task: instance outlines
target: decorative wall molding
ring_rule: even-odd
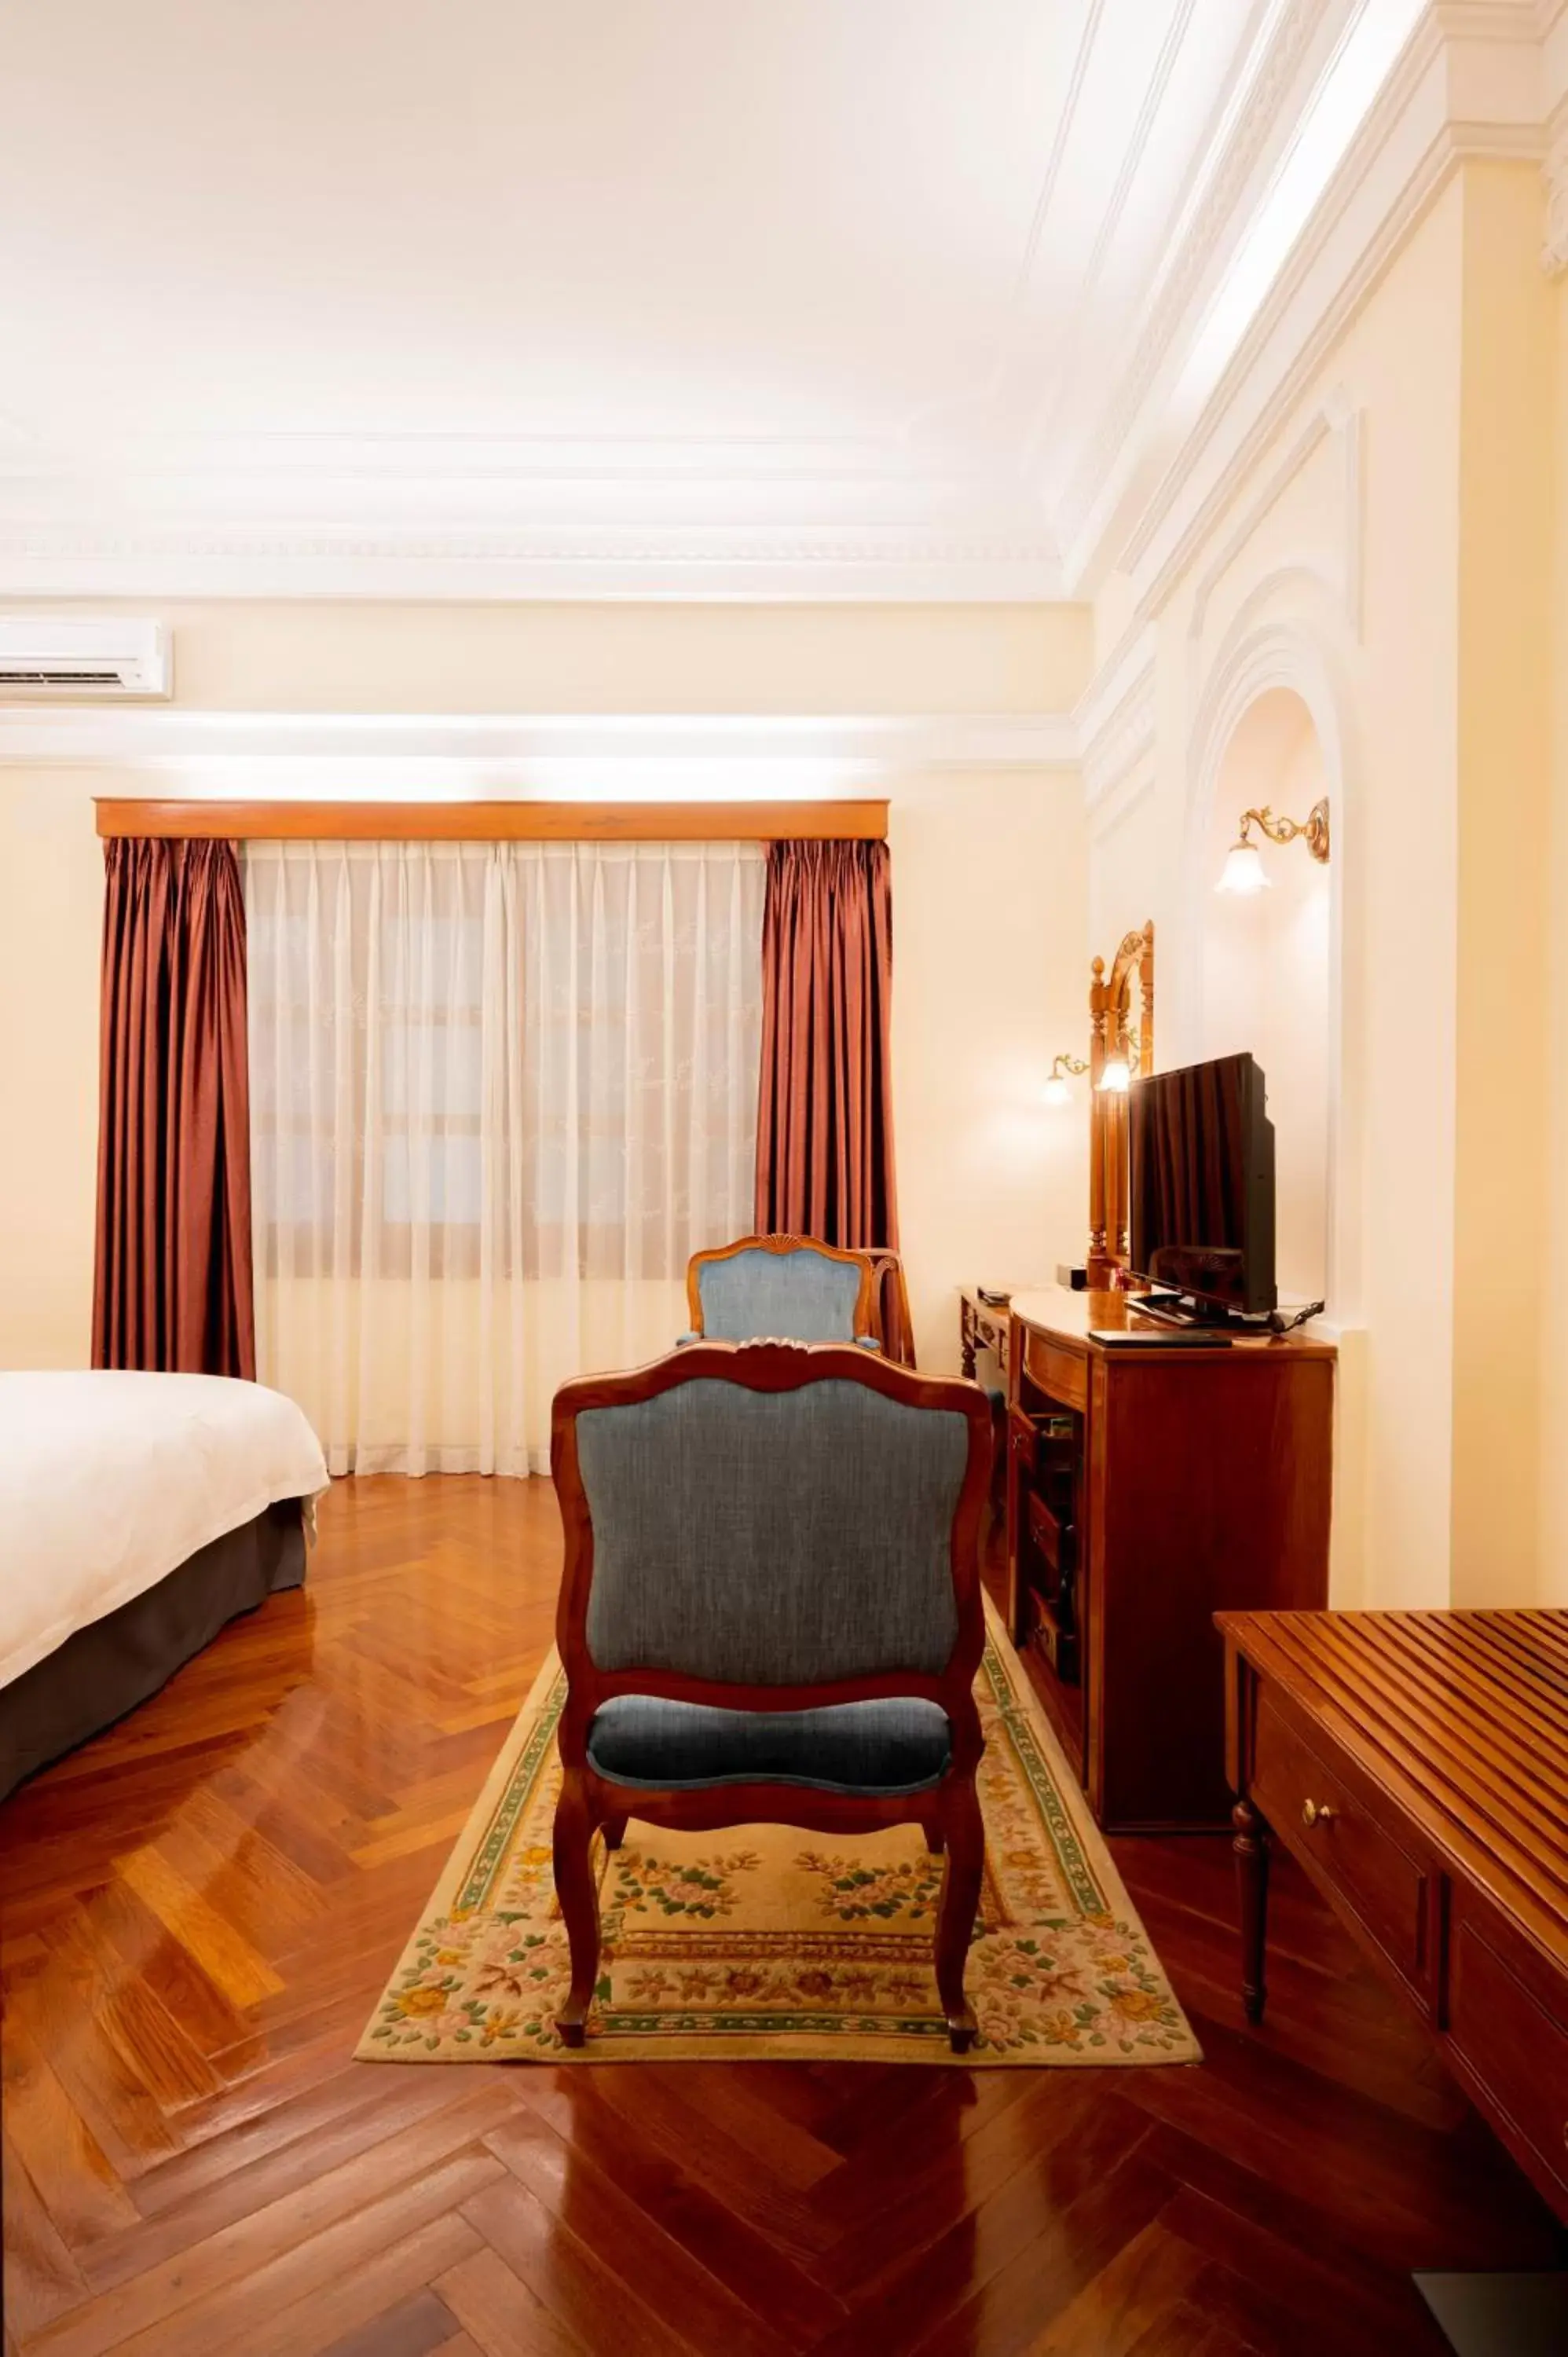
[[[1359,641],[1361,633],[1364,565],[1362,471],[1363,420],[1343,387],[1336,387],[1308,416],[1253,498],[1247,503],[1197,582],[1187,622],[1189,694],[1196,699],[1203,639],[1211,601],[1221,580],[1231,571],[1294,481],[1326,445],[1337,446],[1341,501],[1338,578],[1327,576],[1306,556],[1281,570],[1299,574],[1337,597],[1351,632]]]
[[[1362,630],[1364,567],[1363,432],[1361,414],[1337,386],[1311,413],[1205,567],[1196,585],[1186,633],[1188,711],[1196,707],[1203,665],[1203,640],[1214,594],[1291,484],[1326,443],[1338,442],[1342,510],[1340,565],[1335,576],[1299,554],[1254,583],[1239,611],[1251,611],[1262,589],[1272,593],[1288,577],[1334,598],[1357,640]],[[1144,599],[1077,707],[1087,804],[1090,807],[1133,767],[1144,749],[1133,716],[1147,714],[1149,745],[1154,737],[1155,639],[1154,620],[1176,582],[1163,575],[1155,587],[1165,594]],[[1195,549],[1208,535],[1193,533]]]
[[[177,794],[398,798],[529,794],[575,799],[783,799],[883,786],[909,774],[985,770],[1021,773],[1075,764],[1078,733],[1070,715],[893,716],[761,715],[477,716],[241,713],[140,707],[91,709],[0,706],[0,766],[113,770]]]
[[[1156,676],[1153,654],[1084,746],[1081,759],[1086,804],[1092,810],[1101,805],[1133,770],[1153,752],[1156,733]]]
[[[1110,791],[1092,806],[1090,823],[1090,842],[1095,851],[1103,853],[1109,842],[1154,792],[1156,778],[1152,766],[1145,766],[1142,773],[1124,777],[1119,786]]]
[[[1546,192],[1547,215],[1541,258],[1543,268],[1553,276],[1568,269],[1568,108],[1560,111],[1552,127],[1550,145],[1542,168]]]

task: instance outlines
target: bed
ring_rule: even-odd
[[[329,1480],[319,1444],[302,1411],[282,1394],[248,1382],[196,1375],[104,1372],[0,1372],[0,1800],[34,1770],[106,1727],[152,1694],[229,1620],[278,1589],[302,1584],[314,1499]]]

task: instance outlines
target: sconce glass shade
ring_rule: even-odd
[[[1069,1103],[1071,1092],[1068,1081],[1058,1073],[1047,1079],[1043,1088],[1043,1098],[1046,1104],[1052,1107],[1059,1107]]]
[[[1217,891],[1237,896],[1251,897],[1271,887],[1271,882],[1257,846],[1247,840],[1240,840],[1230,847],[1220,877],[1215,888]]]
[[[1124,1057],[1119,1055],[1109,1058],[1103,1067],[1097,1087],[1101,1092],[1125,1093],[1130,1090],[1131,1074],[1128,1063]]]

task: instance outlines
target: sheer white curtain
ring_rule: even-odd
[[[258,1377],[298,1400],[314,1420],[333,1470],[547,1470],[551,1396],[560,1381],[594,1368],[631,1365],[668,1349],[685,1326],[684,1270],[691,1251],[750,1231],[753,1211],[766,857],[753,845],[329,844],[246,845]]]

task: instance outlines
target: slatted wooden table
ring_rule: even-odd
[[[1568,1611],[1219,1614],[1227,1647],[1228,1750],[1242,1902],[1244,2002],[1253,2021],[1262,2015],[1268,1848],[1271,1834],[1282,1840],[1437,2035],[1446,2061],[1545,2197],[1568,2220]]]

